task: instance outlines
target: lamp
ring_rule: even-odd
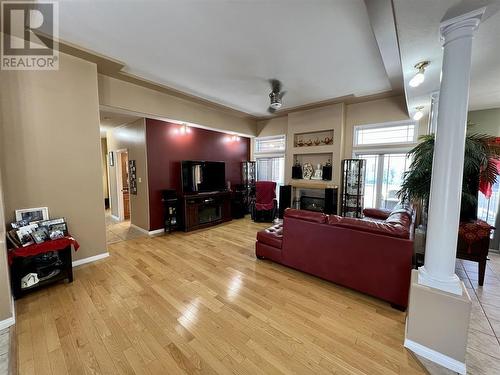
[[[409,85],[412,87],[417,87],[424,82],[425,78],[424,74],[425,72],[425,68],[431,63],[428,61],[424,61],[420,62],[415,65],[415,69],[417,69],[418,70],[414,77],[409,81]]]
[[[412,118],[416,121],[418,121],[423,117],[423,113],[422,111],[424,107],[422,106],[420,106],[415,108],[416,110]]]

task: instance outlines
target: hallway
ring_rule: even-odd
[[[106,239],[108,245],[113,243],[120,242],[126,240],[134,239],[142,237],[147,237],[149,235],[132,226],[131,225],[130,220],[119,221],[115,219],[111,216],[110,210],[106,210]]]

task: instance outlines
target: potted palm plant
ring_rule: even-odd
[[[500,160],[500,145],[496,137],[483,134],[471,134],[466,136],[464,162],[464,170],[462,190],[461,215],[461,220],[476,219],[476,214],[479,180],[492,184],[496,182],[498,172],[495,160]],[[431,177],[434,146],[434,134],[420,137],[420,143],[409,152],[412,161],[409,169],[404,176],[402,186],[398,193],[399,198],[403,201],[415,203],[422,203],[424,208],[428,207],[430,191]]]

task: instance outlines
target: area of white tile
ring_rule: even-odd
[[[10,339],[10,332],[8,328],[0,331],[0,375],[7,375],[9,371],[9,361]]]
[[[141,237],[145,237],[148,235],[131,226],[130,220],[118,221],[111,216],[109,210],[107,210],[106,215],[106,232],[107,244],[111,244],[113,243]]]

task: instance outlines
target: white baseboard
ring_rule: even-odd
[[[134,224],[130,223],[130,227],[132,227],[138,230],[143,233],[148,234],[149,234],[149,231],[145,229]]]
[[[85,264],[89,263],[102,259],[109,257],[109,252],[106,252],[104,253],[89,257],[73,261],[72,264],[73,267],[76,267]]]
[[[112,214],[111,215],[111,216],[114,220],[121,221],[119,217]]]
[[[160,234],[164,232],[164,229],[159,229],[151,231],[146,230],[143,228],[138,226],[131,223],[130,226],[142,232],[151,236],[153,235]]]
[[[466,373],[466,364],[458,361],[450,357],[436,351],[413,341],[405,338],[404,347],[412,351],[416,354],[429,360],[446,368],[456,372],[460,374],[465,375]]]
[[[161,234],[164,233],[164,229],[156,229],[158,230],[149,231],[148,234],[151,235]]]

